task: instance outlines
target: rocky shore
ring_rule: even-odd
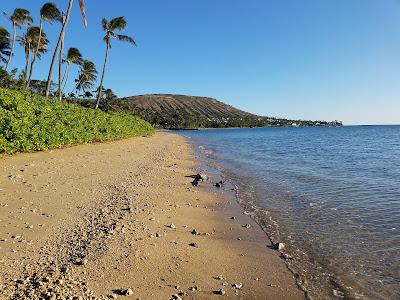
[[[207,299],[220,297],[230,299],[304,299],[304,294],[297,288],[293,277],[279,257],[279,252],[269,248],[268,239],[255,223],[246,215],[232,197],[229,189],[217,188],[212,177],[198,182],[196,186],[192,184],[195,165],[190,148],[182,137],[173,134],[159,133],[152,137],[128,139],[111,143],[75,146],[67,149],[5,157],[0,160],[0,299]]]

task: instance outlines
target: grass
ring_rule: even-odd
[[[45,98],[41,96],[25,92],[0,88],[0,153],[30,152],[63,147],[75,144],[108,141],[116,140],[136,136],[150,135],[154,133],[153,127],[147,122],[139,118],[126,113],[108,113],[98,110],[86,108],[73,104]]]

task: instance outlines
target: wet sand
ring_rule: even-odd
[[[223,190],[213,187],[213,178],[194,188],[186,176],[193,174],[196,166],[191,149],[182,136],[158,132],[154,137],[134,138],[110,143],[76,146],[66,149],[4,157],[0,161],[0,299],[106,299],[110,298],[133,299],[207,299],[214,298],[253,299],[304,299],[304,294],[297,287],[293,277],[276,251],[268,248],[269,242],[264,232],[248,217],[234,200],[229,189]]]

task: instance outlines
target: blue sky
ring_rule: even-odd
[[[104,85],[110,87],[120,96],[153,93],[174,93],[207,96],[213,97],[244,110],[262,115],[292,118],[309,119],[343,120],[347,124],[400,124],[400,0],[197,0],[144,0],[140,1],[124,0],[104,1],[85,0],[89,27],[83,28],[77,0],[75,0],[72,18],[66,34],[66,47],[78,47],[86,59],[94,61],[101,72],[105,48],[100,22],[102,17],[110,18],[124,15],[130,27],[124,33],[134,36],[138,44],[137,48],[114,41]],[[31,10],[35,21],[39,21],[38,10],[47,1],[5,0],[0,3],[0,10],[10,12],[18,6]],[[36,66],[34,77],[45,78],[51,54],[47,54]],[[44,29],[50,38],[54,47],[59,24],[45,25]],[[23,50],[18,46],[12,67],[23,66]],[[66,10],[68,0],[54,0],[61,9]],[[12,30],[6,19],[1,16],[0,25]]]

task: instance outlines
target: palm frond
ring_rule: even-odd
[[[103,30],[106,31],[108,30],[109,24],[107,20],[108,19],[103,18],[101,22]]]
[[[7,61],[6,57],[9,57],[11,53],[11,47],[10,42],[11,44],[10,38],[10,34],[5,28],[0,26],[0,61],[7,63]]]
[[[81,65],[83,62],[82,54],[80,53],[79,49],[75,48],[69,48],[67,54],[67,61],[68,63],[72,63]]]
[[[21,8],[16,8],[14,11],[12,16],[11,17],[12,21],[14,22],[16,26],[20,28],[25,25],[30,25],[33,21],[34,20],[30,17],[30,13],[28,10]]]
[[[110,31],[121,30],[126,29],[127,27],[127,23],[124,17],[122,16],[120,17],[116,17],[118,18],[111,19],[109,29]]]
[[[43,5],[40,11],[40,15],[42,19],[50,23],[54,22],[52,21],[57,21],[59,20],[61,16],[61,12],[60,11],[54,3],[50,2],[48,2]]]
[[[137,46],[135,41],[132,37],[125,35],[117,35],[117,39],[120,41],[128,42],[129,43],[135,45],[133,46]]]

